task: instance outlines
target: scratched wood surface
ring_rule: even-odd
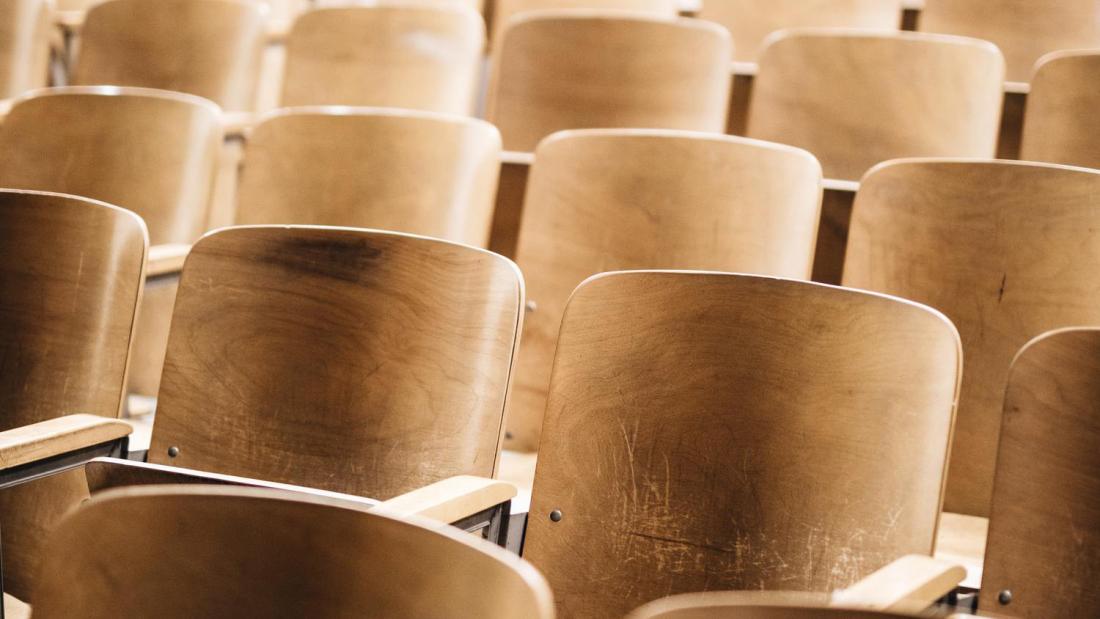
[[[9,0],[0,4],[0,100],[16,96],[29,90],[46,86],[50,53],[50,37],[52,29],[52,12],[48,0]]]
[[[776,35],[762,52],[752,92],[747,129],[747,136],[799,146],[815,154],[821,162],[827,179],[858,180],[871,166],[888,159],[917,156],[994,157],[1003,95],[1003,59],[994,45],[973,39],[915,33],[883,33],[829,29],[793,29]]]
[[[1005,55],[1007,66],[1006,80],[1025,83],[1030,80],[1035,63],[1045,54],[1058,50],[1100,47],[1100,8],[1094,0],[926,0],[917,26],[922,31],[964,35],[986,40],[996,44]]]
[[[269,226],[222,229],[203,238],[191,251],[180,282],[148,461],[385,499],[459,473],[492,476],[498,457],[505,397],[523,302],[522,276],[511,261],[483,250],[424,237],[347,228]]]
[[[230,111],[252,111],[255,106],[262,51],[265,43],[265,8],[259,3],[242,0],[113,0],[95,5],[87,11],[80,33],[80,43],[70,81],[77,85],[105,84],[154,88],[187,93],[203,97]]]
[[[0,325],[0,404],[2,431],[72,413],[87,413],[117,418],[123,397],[128,353],[143,276],[147,239],[143,223],[133,213],[99,202],[69,196],[0,190]],[[3,524],[4,589],[29,602],[31,581],[37,570],[40,545],[49,529],[65,511],[88,495],[80,479],[69,475],[15,489],[0,491],[0,520]]]
[[[47,562],[33,616],[43,618],[143,616],[150,614],[171,619],[202,617],[324,617],[501,619],[518,617],[552,619],[551,594],[545,580],[528,563],[496,546],[439,523],[401,520],[330,502],[307,494],[217,486],[149,486],[114,490],[98,495],[62,523],[46,552]]]
[[[1100,328],[1077,328],[1050,332],[1030,342],[1013,362],[1008,381],[994,487],[980,608],[1017,617],[1094,618],[1100,605],[1100,592],[1095,585],[1100,572],[1100,427]],[[999,601],[999,592],[1011,591],[1011,602],[1006,605]]]
[[[508,415],[509,449],[537,450],[559,323],[570,293],[586,278],[602,271],[648,268],[704,269],[741,272],[809,279],[822,192],[820,166],[810,154],[795,148],[739,138],[669,130],[595,129],[560,133],[544,141],[537,150],[521,225],[517,260],[526,277],[533,310],[527,313]]]
[[[408,110],[319,107],[282,110],[267,116],[251,133],[245,148],[237,199],[236,220],[238,224],[306,224],[375,228],[426,235],[481,246],[488,244],[500,165],[500,134],[493,126],[481,120]]]
[[[703,3],[698,17],[718,23],[729,29],[735,44],[735,61],[755,62],[769,35],[782,29],[810,27],[851,28],[886,31],[898,31],[902,20],[902,0],[708,0]]]
[[[602,275],[587,281],[573,296],[563,320],[534,485],[524,556],[545,573],[554,591],[560,617],[619,616],[649,600],[674,593],[728,589],[827,591],[844,587],[906,553],[931,554],[940,505],[961,360],[957,333],[942,315],[904,300],[806,282],[720,273],[634,272]]]
[[[286,43],[287,55],[281,102],[284,107],[306,105],[346,105],[395,107],[471,115],[475,102],[485,42],[485,25],[480,15],[471,7],[458,5],[382,6],[362,5],[316,9],[305,13],[294,22]]]
[[[1026,105],[1020,159],[1050,162],[1094,168],[1100,168],[1100,103],[1100,88],[1095,87],[1100,81],[1100,50],[1068,51],[1049,54],[1041,60],[1032,79]]]
[[[490,80],[486,118],[501,130],[505,150],[533,151],[540,140],[555,131],[582,128],[659,128],[722,132],[725,127],[730,80],[732,45],[728,32],[720,26],[699,20],[663,18],[638,14],[612,14],[579,10],[542,11],[515,17],[504,32],[500,52],[495,54]]]
[[[945,510],[987,517],[1006,382],[1012,358],[1028,340],[1048,330],[1070,325],[1100,324],[1100,190],[1100,171],[1024,162],[972,162],[953,160],[910,160],[884,164],[864,177],[854,205],[843,284],[901,296],[942,310],[960,330],[966,360]]]

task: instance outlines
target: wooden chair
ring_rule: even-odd
[[[1,0],[0,5],[0,99],[13,97],[29,90],[46,86],[48,76],[52,27],[52,13],[48,0]]]
[[[317,9],[305,13],[294,22],[287,40],[287,62],[282,95],[282,106],[321,105],[388,106],[469,115],[473,112],[481,68],[481,55],[485,42],[485,27],[481,15],[467,6],[392,5],[388,6],[357,6]]]
[[[265,10],[262,4],[245,0],[109,0],[89,8],[83,24],[80,47],[72,77],[72,84],[135,86],[184,92],[210,99],[227,111],[250,111],[255,107],[260,60],[265,38]]]
[[[165,618],[232,616],[269,617],[424,617],[553,619],[552,597],[544,578],[525,561],[497,547],[430,521],[397,519],[303,494],[239,488],[162,486],[126,489],[98,496],[66,518],[52,537],[34,611],[35,618],[144,616],[152,613]]]
[[[761,55],[750,107],[747,134],[751,137],[795,145],[813,152],[821,161],[826,178],[857,180],[871,167],[884,160],[910,156],[992,157],[995,152],[1002,98],[1003,60],[993,44],[969,39],[913,33],[884,34],[830,29],[787,30],[773,37]]]
[[[188,246],[205,231],[223,134],[218,109],[210,102],[193,96],[146,89],[101,87],[74,87],[37,91],[17,101],[0,127],[0,186],[60,192],[90,197],[131,210],[145,220],[153,246],[150,251],[149,284],[143,297],[131,369],[131,389],[139,394],[156,394],[175,289],[175,272]]]
[[[687,268],[735,271],[799,278],[809,278],[821,197],[821,167],[808,153],[794,148],[734,137],[666,130],[592,129],[557,133],[540,144],[526,198],[517,258],[527,278],[530,302],[517,364],[517,376],[508,415],[509,447],[530,452],[537,449],[559,324],[571,291],[586,278],[601,271],[640,268]]]
[[[1100,570],[1100,459],[1097,450],[1100,421],[1100,328],[1075,328],[1046,333],[1029,342],[1016,357],[1009,372],[993,491],[990,524],[979,609],[1016,617],[1093,617],[1100,606],[1100,598],[1091,575]]]
[[[1100,7],[1092,0],[926,0],[919,21],[919,28],[925,31],[970,36],[990,41],[998,46],[1005,55],[1007,70],[1005,79],[1016,82],[1027,82],[1037,61],[1045,54],[1058,50],[1094,47],[1100,47]]]
[[[62,466],[113,450],[102,445],[116,442],[130,433],[129,425],[117,420],[124,392],[127,360],[141,290],[147,241],[144,225],[135,214],[100,202],[58,194],[0,190],[0,312],[3,325],[0,334],[0,463],[0,486],[6,486],[33,462]],[[3,529],[4,589],[20,598],[29,595],[28,576],[37,569],[39,554],[38,532],[54,523],[62,513],[51,509],[59,503],[71,504],[88,495],[81,480],[64,475],[30,489],[0,489],[0,519]]]
[[[1043,332],[1058,326],[1100,323],[1100,275],[1094,265],[1100,262],[1100,171],[1034,163],[943,160],[913,160],[884,163],[865,176],[855,202],[843,284],[897,295],[941,309],[960,330],[966,359],[945,506],[946,511],[982,516],[988,515],[1002,413],[1003,391],[1013,357],[1025,342]]]
[[[486,118],[500,129],[506,151],[532,151],[541,139],[558,130],[595,127],[663,128],[721,132],[724,127],[730,77],[729,68],[732,47],[728,33],[718,25],[697,20],[667,19],[631,14],[613,14],[578,10],[529,13],[511,20],[493,64]]]
[[[237,221],[242,224],[312,224],[380,228],[432,236],[479,246],[487,245],[500,164],[500,136],[496,128],[481,120],[402,110],[322,108],[298,108],[270,113],[251,133],[246,147],[238,196]]]
[[[748,591],[715,591],[709,592],[681,594],[662,598],[646,604],[632,611],[625,619],[899,619],[916,617],[920,615],[842,607],[828,607],[828,595],[808,593]]]
[[[1100,78],[1100,50],[1056,52],[1043,57],[1036,68],[1027,102],[1021,154],[1021,159],[1100,168],[1100,119],[1096,114],[1100,101],[1100,93],[1094,86]]]
[[[499,42],[508,23],[514,17],[526,12],[569,9],[583,9],[620,12],[632,12],[672,19],[679,15],[679,7],[676,2],[668,0],[496,0],[494,9],[491,41]]]
[[[620,616],[644,602],[673,593],[725,588],[824,591],[845,587],[901,555],[931,553],[940,506],[961,361],[958,335],[943,315],[905,300],[806,282],[734,274],[668,271],[611,273],[590,278],[574,292],[562,322],[534,483],[523,555],[548,576],[562,617]]]
[[[901,24],[902,0],[707,0],[702,6],[698,17],[724,25],[730,32],[736,45],[736,61],[755,62],[765,40],[773,32],[784,29],[814,27],[850,28],[896,32]]]
[[[206,236],[193,247],[185,266],[176,303],[148,461],[385,499],[457,474],[492,476],[497,466],[504,405],[523,301],[522,277],[512,262],[482,250],[421,237],[353,229],[274,226],[225,229]]]

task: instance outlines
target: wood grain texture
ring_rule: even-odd
[[[902,13],[901,0],[706,0],[698,17],[718,23],[729,29],[735,43],[735,61],[756,61],[765,41],[770,34],[781,29],[812,27],[851,28],[886,31],[896,31],[900,27]]]
[[[1029,342],[1014,360],[1009,375],[999,447],[980,605],[980,609],[1020,617],[1050,617],[1081,618],[1094,617],[1100,605],[1100,594],[1095,585],[1100,572],[1100,420],[1100,328],[1072,328],[1047,333]],[[1005,590],[1012,591],[1011,604],[1000,605],[997,594]]]
[[[1100,8],[1094,0],[926,0],[919,22],[919,29],[924,31],[963,35],[987,40],[997,45],[1005,55],[1007,66],[1007,81],[1028,82],[1035,64],[1045,53],[1067,49],[1100,47]]]
[[[524,554],[551,581],[561,617],[617,616],[648,600],[673,593],[726,589],[828,591],[847,586],[904,554],[930,554],[939,512],[961,360],[957,333],[942,315],[907,301],[806,282],[720,273],[682,272],[624,272],[592,277],[574,293],[563,319],[534,484]],[[555,509],[562,513],[557,523],[547,516]]]
[[[264,43],[265,11],[260,3],[242,0],[107,0],[88,9],[81,32],[80,47],[70,82],[79,85],[105,84],[155,88],[192,94],[211,100],[228,111],[254,110],[261,57]]]
[[[1039,62],[1032,80],[1025,115],[1021,152],[1021,159],[1100,168],[1100,115],[1096,114],[1100,106],[1100,90],[1096,86],[1100,78],[1100,50],[1057,52],[1046,56]]]
[[[641,606],[629,614],[626,619],[902,619],[913,615],[888,612],[825,607],[827,596],[822,594],[752,591],[718,591],[675,595],[659,599]]]
[[[105,418],[94,414],[79,413],[66,415],[26,425],[0,432],[0,469],[8,469],[93,446],[113,441],[129,435],[133,428],[123,420]]]
[[[490,476],[494,473],[502,431],[502,415],[523,304],[523,281],[514,263],[483,250],[422,237],[356,229],[272,226],[224,229],[204,237],[192,248],[180,282],[148,461],[385,499],[456,474]],[[178,457],[168,456],[169,447],[178,447]]]
[[[883,164],[866,176],[856,197],[843,281],[845,285],[898,295],[940,309],[954,322],[961,334],[966,360],[945,510],[973,515],[988,515],[1005,383],[1012,358],[1023,344],[1042,332],[1065,325],[1100,323],[1100,275],[1094,265],[1100,263],[1100,171],[1018,162],[983,162],[948,160],[911,160]]]
[[[46,86],[47,82],[52,24],[52,15],[48,0],[4,0],[0,5],[0,99],[17,96],[29,90]]]
[[[526,562],[500,548],[443,525],[422,520],[406,521],[330,504],[301,494],[242,488],[153,486],[118,490],[95,497],[63,522],[51,543],[34,614],[39,619],[81,616],[89,619],[154,614],[165,619],[230,616],[255,617],[391,617],[497,619],[517,617],[553,618],[551,595],[544,579]]]
[[[481,120],[407,110],[326,108],[287,109],[268,116],[255,128],[246,145],[237,201],[237,224],[310,224],[376,228],[420,234],[481,246],[488,244],[499,172],[500,136],[495,127]]]
[[[789,147],[727,136],[656,130],[605,129],[562,132],[544,141],[538,149],[527,194],[516,259],[527,278],[529,303],[536,308],[526,316],[507,424],[512,439],[505,443],[510,449],[537,450],[558,329],[565,306],[573,290],[590,275],[610,270],[656,268],[731,271],[809,279],[822,194],[820,165],[807,152]]]
[[[582,10],[539,11],[515,18],[504,33],[500,51],[495,57],[490,81],[486,118],[500,129],[506,150],[532,151],[543,137],[562,129],[622,127],[679,129],[720,132],[724,131],[729,92],[732,45],[727,31],[716,24],[690,19],[665,19],[635,14],[613,14]]]
[[[570,9],[587,9],[596,11],[629,12],[658,16],[669,19],[677,17],[679,13],[678,3],[674,0],[495,0],[491,40],[495,44],[499,43],[506,27],[513,18],[525,12]]]
[[[973,39],[914,33],[889,34],[825,29],[800,29],[776,34],[761,55],[750,107],[747,136],[804,147],[820,159],[827,178],[858,180],[871,166],[888,159],[919,156],[994,157],[1002,102],[1003,60],[994,45]]]
[[[7,430],[77,412],[117,418],[124,393],[127,359],[142,282],[147,240],[143,223],[134,214],[109,205],[71,196],[0,190],[0,333],[0,430]],[[7,591],[30,602],[30,584],[37,567],[40,540],[65,510],[87,495],[81,478],[64,474],[50,480],[0,492],[0,520],[3,524],[4,582]]]
[[[74,87],[39,91],[17,102],[0,127],[0,186],[67,193],[96,199],[131,210],[145,220],[152,243],[191,243],[203,232],[222,134],[216,106],[194,96],[144,89],[92,87]]]
[[[360,6],[318,9],[307,12],[296,20],[287,40],[287,62],[281,102],[282,106],[325,105],[386,106],[472,115],[481,68],[481,54],[485,44],[485,25],[479,14],[471,7],[439,5]]]

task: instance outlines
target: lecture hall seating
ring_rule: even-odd
[[[5,469],[128,436],[130,428],[118,419],[124,394],[128,353],[141,291],[148,242],[144,224],[135,214],[98,201],[52,193],[0,190],[0,361],[0,410],[3,414],[0,436],[0,461]],[[38,534],[64,514],[58,506],[78,503],[87,493],[79,476],[62,474],[32,488],[0,491],[0,519],[3,531],[4,590],[20,598],[29,594],[29,575],[38,568]]]
[[[784,279],[708,272],[637,271],[600,274],[584,282],[572,296],[562,321],[522,555],[548,577],[560,617],[618,617],[643,603],[668,594],[713,589],[763,589],[823,591],[844,588],[903,555],[931,553],[940,508],[962,356],[957,332],[942,314],[910,302],[882,295]]]
[[[280,109],[262,117],[250,134],[245,146],[236,207],[236,224],[306,224],[377,228],[436,237],[482,247],[488,244],[500,166],[500,135],[496,128],[482,120],[409,110],[326,107]]]
[[[485,27],[481,16],[469,6],[428,5],[367,5],[313,9],[295,19],[287,38],[286,65],[281,101],[283,107],[309,105],[344,105],[398,107],[468,115],[473,114],[482,63],[481,55],[485,42]]]
[[[47,80],[52,28],[52,14],[47,0],[2,0],[0,4],[0,100],[17,96],[29,90],[47,86]]]
[[[1024,160],[1039,161],[1095,168],[1100,168],[1100,92],[1096,86],[1100,81],[1100,49],[1053,52],[1040,59],[1033,74],[1024,120],[1020,158]]]
[[[814,157],[797,148],[716,134],[667,130],[617,129],[592,129],[559,132],[540,142],[528,187],[516,259],[526,276],[529,300],[508,415],[509,449],[536,451],[559,326],[569,295],[584,279],[601,271],[644,268],[706,269],[809,279],[821,198],[821,169]]]
[[[1005,383],[1013,358],[1024,343],[1045,331],[1069,325],[1100,324],[1100,226],[1100,170],[1022,162],[915,159],[883,163],[865,176],[855,201],[843,285],[905,297],[941,310],[960,330],[965,361],[945,504],[946,511],[988,517],[1002,416]]]
[[[173,619],[204,617],[318,617],[502,619],[554,619],[552,596],[544,578],[525,561],[493,545],[427,520],[400,519],[376,513],[367,508],[301,492],[202,486],[157,486],[121,489],[98,495],[62,522],[52,539],[32,616],[38,619],[84,617],[155,616]]]

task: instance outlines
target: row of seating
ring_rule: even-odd
[[[36,616],[103,616],[158,607],[165,616],[216,616],[232,605],[245,614],[345,614],[376,616],[552,616],[549,590],[530,566],[450,533],[359,512],[460,522],[509,500],[497,481],[445,489],[455,475],[491,476],[499,465],[503,418],[525,301],[523,278],[511,261],[480,249],[402,233],[302,226],[249,226],[209,233],[194,246],[182,273],[148,465],[102,459],[46,477],[26,465],[120,440],[128,430],[113,419],[124,391],[127,352],[144,276],[147,237],[140,217],[104,203],[54,193],[0,191],[0,304],[7,324],[0,399],[23,427],[2,434],[3,457],[2,510],[5,590],[33,603]],[[838,591],[818,603],[876,605],[859,579],[903,555],[931,553],[952,448],[973,440],[953,424],[967,408],[967,374],[984,371],[968,324],[899,297],[787,279],[700,271],[621,271],[590,277],[572,293],[561,321],[527,529],[484,536],[502,543],[519,535],[524,559],[545,575],[559,616],[619,616],[662,595],[703,590]],[[1095,591],[1052,597],[1073,566],[1087,566],[1098,545],[1090,517],[1099,494],[1094,451],[1100,329],[1062,329],[1033,339],[1004,369],[1009,391],[987,397],[1007,413],[1001,438],[981,608],[1030,615],[1056,607],[1067,616],[1086,616],[1095,609]],[[1028,164],[898,162],[864,185],[871,196],[893,191],[880,211],[915,214],[939,197],[901,186],[900,176],[939,173],[941,196],[957,186],[944,166],[969,168],[968,185],[992,186],[974,170],[1001,175],[1054,173],[1057,187],[1099,174]],[[916,217],[898,218],[919,239],[981,219],[972,211],[941,221],[950,205],[922,226]],[[1010,230],[1042,227],[1016,217],[1034,203],[1025,200],[990,237],[1039,252],[1034,234],[1021,241]],[[62,522],[66,509],[111,486],[215,483],[224,487],[128,489],[105,494]],[[1081,220],[1063,213],[1049,215],[1042,234],[1065,244]],[[925,261],[951,265],[969,260],[944,245],[931,247]],[[924,590],[898,596],[907,609],[939,597]],[[979,337],[1008,341],[995,321]],[[1023,288],[1021,305],[1034,305],[1041,291]]]

